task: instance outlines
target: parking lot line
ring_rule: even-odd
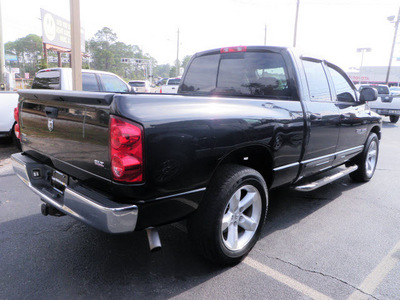
[[[261,272],[275,280],[280,282],[297,291],[304,295],[305,295],[313,299],[323,300],[326,299],[333,299],[317,291],[306,285],[295,280],[257,261],[249,257],[246,257],[243,262],[244,263],[249,266],[260,272]]]
[[[377,266],[365,279],[358,288],[360,290],[367,294],[371,295],[385,278],[388,274],[399,262],[398,253],[396,258],[396,253],[400,252],[400,240],[392,249],[389,253]],[[350,300],[369,299],[365,294],[363,294],[359,291],[356,291],[347,299]]]

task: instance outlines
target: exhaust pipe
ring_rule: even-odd
[[[156,251],[161,249],[161,243],[158,231],[157,229],[151,227],[146,229],[148,239],[150,250],[151,252]]]

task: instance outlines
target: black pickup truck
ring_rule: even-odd
[[[12,156],[14,171],[43,201],[42,210],[43,215],[69,215],[100,230],[111,233],[121,233],[147,229],[151,248],[160,246],[157,227],[187,218],[188,230],[196,249],[208,259],[223,264],[237,263],[250,251],[258,239],[267,211],[269,190],[285,185],[300,191],[310,191],[347,174],[357,182],[370,181],[376,168],[381,132],[381,118],[370,110],[367,101],[376,101],[377,91],[371,88],[364,89],[359,93],[344,72],[335,65],[318,58],[297,55],[292,49],[280,47],[241,46],[205,51],[194,55],[181,81],[177,95],[100,93],[39,90],[21,90],[17,115],[23,152]],[[330,170],[329,175],[321,176],[323,172]]]

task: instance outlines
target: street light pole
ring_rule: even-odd
[[[5,84],[4,76],[5,74],[5,54],[3,40],[3,25],[2,21],[1,4],[1,0],[0,3],[0,84]]]
[[[293,47],[296,47],[297,31],[298,18],[299,10],[300,0],[297,0],[296,16],[295,21],[294,34]]]
[[[389,79],[391,67],[393,56],[394,49],[396,41],[397,33],[400,20],[400,7],[399,9],[397,17],[398,18],[394,21],[395,23],[395,29],[392,46],[390,56],[387,73],[385,83],[387,84],[389,83]],[[392,22],[394,17],[389,17],[388,20]]]
[[[179,29],[178,27],[177,36],[177,53],[176,66],[176,70],[177,78],[180,74],[179,59]]]

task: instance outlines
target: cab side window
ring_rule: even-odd
[[[328,67],[330,73],[333,81],[337,99],[336,100],[340,102],[355,102],[356,100],[355,92],[345,77],[332,67]]]
[[[83,74],[82,72],[82,90],[84,91],[88,91],[99,92],[100,90],[96,77],[94,73],[88,73],[84,72]]]
[[[307,60],[303,60],[303,64],[306,75],[310,96],[311,101],[331,101],[331,94],[327,78],[323,67],[321,62],[316,62]]]
[[[129,88],[128,87],[122,80],[115,76],[106,74],[101,74],[101,78],[104,91],[107,92],[129,92]]]

